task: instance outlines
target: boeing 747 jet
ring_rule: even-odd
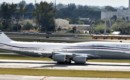
[[[66,63],[70,64],[72,61],[77,64],[85,64],[87,60],[92,59],[130,59],[130,43],[116,42],[88,42],[70,43],[57,43],[39,42],[26,42],[16,41],[12,40],[8,37],[2,32],[0,32],[0,49],[3,50],[13,52],[22,55],[30,56],[35,57],[46,57],[50,58],[59,63]]]

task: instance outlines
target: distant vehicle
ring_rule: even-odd
[[[130,43],[116,42],[88,42],[70,43],[58,43],[36,42],[20,42],[12,40],[6,36],[3,32],[0,32],[0,49],[7,51],[13,52],[18,54],[23,55],[35,57],[46,57],[50,58],[59,63],[66,63],[70,64],[72,61],[77,64],[85,64],[87,60],[92,59],[130,59]]]
[[[112,35],[120,35],[120,31],[114,31],[113,33],[112,31]]]

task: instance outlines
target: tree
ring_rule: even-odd
[[[24,17],[25,12],[27,11],[26,8],[26,2],[25,1],[21,1],[18,6],[19,6],[18,12],[19,16],[19,19],[23,19]]]
[[[102,23],[98,24],[94,27],[94,32],[97,34],[103,34],[105,29],[105,25]]]
[[[55,16],[53,5],[52,3],[48,4],[47,2],[40,2],[40,4],[36,4],[36,6],[35,13],[33,14],[35,14],[37,23],[39,24],[41,28],[40,27],[40,31],[42,31],[43,33],[43,31],[47,32],[50,31],[54,31],[55,30],[54,21],[54,14]]]
[[[112,29],[115,31],[120,31],[122,35],[123,34],[130,34],[130,23],[124,20],[118,20],[113,24]]]
[[[77,29],[77,27],[73,27],[72,30],[73,33],[76,33]]]
[[[6,30],[10,31],[12,29],[10,27],[12,22],[12,18],[15,13],[16,9],[16,4],[11,3],[13,4],[11,4],[3,3],[0,8],[0,12],[2,21],[3,29],[4,31],[8,31]]]
[[[105,9],[107,11],[116,11],[118,10],[111,6],[105,6],[104,10]]]
[[[101,13],[101,12],[100,8],[96,7],[84,6],[80,5],[78,6],[74,4],[69,4],[68,6],[61,8],[57,10],[57,17],[64,18],[69,18],[73,20],[71,21],[81,18],[90,18],[92,20],[97,20],[98,19],[99,21]]]
[[[33,12],[35,8],[36,7],[32,4],[34,3],[31,3],[26,5],[26,10],[29,12]]]
[[[23,26],[23,30],[28,30],[33,29],[33,25],[29,23],[28,23]]]
[[[0,23],[0,30],[3,30],[3,26],[1,22]]]
[[[64,5],[60,3],[61,4],[57,4],[56,6],[57,10],[59,10],[66,7],[64,6],[66,5]]]
[[[115,22],[117,20],[117,16],[116,15],[112,15],[114,16],[110,19],[113,20]]]
[[[12,4],[14,3],[10,4],[10,11],[11,17],[15,17],[15,16],[17,9],[17,4]]]
[[[25,17],[29,18],[30,19],[35,18],[33,16],[33,12],[35,8],[36,7],[32,4],[34,3],[29,3],[31,4],[27,4],[26,7],[26,13]]]
[[[12,27],[12,31],[18,32],[21,31],[21,27],[22,28],[20,24],[16,23],[17,24],[13,24]]]
[[[10,5],[6,3],[3,3],[0,8],[1,16],[1,18],[7,20],[7,19],[11,19],[11,16],[10,11],[11,13]]]
[[[105,26],[105,22],[102,21],[100,22],[99,23],[95,25],[94,30],[95,33],[98,34],[103,34],[106,27],[106,32],[109,33],[110,33],[111,29],[110,31],[110,28]]]
[[[12,3],[13,4],[2,3],[2,5],[0,7],[0,14],[2,19],[11,19],[15,13],[17,9],[16,10],[17,5]]]

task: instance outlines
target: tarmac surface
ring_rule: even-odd
[[[73,77],[60,77],[46,76],[28,76],[16,75],[18,76],[14,75],[0,75],[0,80],[130,80],[129,78],[87,78]]]
[[[16,75],[18,76],[14,75],[0,75],[0,80],[130,80],[129,78],[87,78],[73,77],[58,77],[44,76],[28,76]]]
[[[92,70],[96,71],[94,70],[99,71],[130,71],[130,63],[116,63],[100,62],[88,62],[84,65],[79,65],[73,64],[69,65],[63,64],[57,64],[56,62],[52,61],[38,61],[34,60],[36,61],[32,60],[11,60],[5,59],[7,60],[3,59],[0,59],[0,68],[24,68],[39,69],[52,69],[67,70]]]

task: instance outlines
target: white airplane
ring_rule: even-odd
[[[0,49],[3,50],[12,52],[17,53],[21,55],[31,56],[36,57],[48,57],[59,63],[71,63],[71,61],[72,61],[79,64],[85,64],[88,59],[130,59],[130,43],[116,42],[89,42],[71,43],[50,43],[42,42],[44,43],[38,42],[20,42],[12,40],[8,37],[2,32],[0,32]]]

